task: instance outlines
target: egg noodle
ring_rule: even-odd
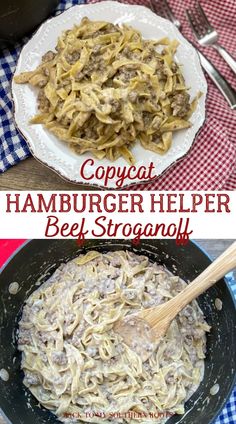
[[[64,422],[121,423],[147,423],[146,419],[111,418],[112,412],[117,411],[121,414],[163,412],[170,414],[183,414],[185,402],[197,388],[203,377],[206,341],[205,332],[210,330],[196,301],[187,306],[176,318],[150,358],[143,363],[140,358],[113,329],[114,323],[124,316],[167,301],[183,289],[187,284],[161,266],[150,262],[147,257],[128,252],[120,251],[105,253],[91,251],[63,265],[27,299],[19,326],[18,346],[22,353],[22,368],[24,372],[24,383],[42,405],[52,411]],[[105,418],[90,416],[94,410],[103,413]]]
[[[106,158],[113,161],[122,156],[130,164],[135,164],[135,159],[130,149],[138,139],[144,148],[159,154],[165,154],[171,146],[174,131],[191,127],[189,119],[196,106],[197,97],[191,103],[180,65],[175,62],[174,58],[178,45],[176,40],[170,41],[167,37],[160,40],[145,40],[139,31],[127,25],[118,26],[108,22],[92,21],[85,17],[78,26],[66,31],[59,37],[55,52],[49,51],[43,56],[42,62],[35,70],[22,73],[14,77],[16,83],[27,83],[40,88],[38,96],[38,105],[39,113],[30,122],[36,124],[42,124],[58,138],[68,143],[79,155],[89,151],[98,159]]]

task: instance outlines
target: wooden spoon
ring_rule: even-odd
[[[226,251],[213,262],[181,292],[173,298],[165,303],[155,307],[141,310],[135,314],[131,314],[116,322],[113,328],[115,332],[122,336],[124,342],[136,352],[141,358],[143,362],[148,359],[156,348],[161,337],[165,335],[172,321],[181,310],[193,300],[205,291],[212,286],[228,272],[232,270],[236,265],[236,242],[234,242]]]

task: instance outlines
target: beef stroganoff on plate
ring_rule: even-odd
[[[31,123],[42,124],[58,138],[66,142],[79,154],[90,152],[98,159],[106,158],[113,161],[123,156],[130,165],[136,163],[131,148],[138,140],[143,148],[159,154],[165,154],[171,146],[173,132],[191,127],[190,117],[196,106],[198,94],[191,102],[180,65],[175,61],[174,57],[179,43],[166,37],[160,40],[145,40],[139,31],[127,25],[119,26],[105,21],[92,21],[85,17],[80,24],[65,32],[59,37],[55,52],[49,51],[42,58],[42,63],[34,70],[16,75],[14,79],[16,83],[28,83],[38,88],[38,114],[31,119]]]
[[[197,389],[203,377],[206,345],[206,332],[210,330],[196,301],[187,306],[176,318],[150,358],[143,363],[140,358],[113,329],[114,324],[120,319],[139,310],[163,303],[173,297],[185,287],[186,283],[178,277],[173,275],[162,266],[150,262],[146,256],[139,256],[133,253],[121,251],[105,253],[91,251],[63,265],[26,300],[19,326],[18,348],[22,353],[22,368],[24,372],[24,383],[43,406],[55,413],[60,420],[66,422],[74,422],[111,423],[146,423],[145,419],[125,419],[125,413],[130,412],[145,413],[156,412],[172,414],[185,414],[184,403]],[[92,411],[103,413],[106,418],[88,417]],[[110,417],[115,411],[123,414],[123,418],[115,419]]]

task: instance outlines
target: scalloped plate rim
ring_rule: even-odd
[[[116,7],[116,11],[118,10],[121,20],[124,13],[136,13],[139,17],[148,15],[160,23],[165,23],[178,37],[181,42],[180,46],[185,47],[194,57],[195,65],[198,71],[198,79],[201,80],[203,91],[201,110],[198,104],[200,119],[198,125],[191,137],[191,142],[188,141],[188,146],[173,157],[173,159],[166,163],[163,169],[156,173],[156,177],[154,181],[175,163],[188,154],[198,133],[204,124],[206,113],[205,107],[207,91],[207,84],[200,64],[200,60],[197,52],[190,42],[186,40],[183,36],[173,24],[165,19],[155,14],[144,6],[123,4],[115,1],[104,1],[100,3],[76,5],[71,7],[60,14],[44,22],[22,49],[16,68],[15,75],[23,71],[25,58],[28,49],[53,22],[60,21],[67,15],[69,17],[76,9],[80,12],[78,16],[81,17],[87,15],[91,18],[88,13],[86,15],[83,11],[93,13],[97,8],[102,14],[102,9],[107,9],[112,7]],[[56,159],[60,159],[57,154],[60,156],[60,149],[57,151],[53,160],[46,158],[35,143],[31,134],[32,127],[28,123],[24,126],[21,121],[21,114],[17,91],[19,87],[24,90],[26,86],[20,86],[12,82],[12,93],[14,108],[14,117],[16,125],[20,132],[26,140],[32,155],[42,163],[51,169],[66,180],[79,185],[87,185],[93,187],[104,188],[116,188],[115,181],[111,181],[107,187],[103,186],[100,181],[95,179],[90,182],[84,180],[76,174],[71,175],[69,170],[67,164],[59,165]],[[135,165],[137,166],[145,164],[146,166],[160,156],[144,149],[140,147],[142,153],[146,153],[144,162],[139,160]],[[147,180],[141,181],[136,179],[131,182],[125,184],[121,187],[128,187],[137,184],[148,184]],[[103,160],[99,161],[93,158],[96,164],[91,169],[94,171],[98,165],[106,166]],[[80,159],[80,166],[86,159],[92,157],[89,155],[82,155],[77,157]],[[110,166],[118,164],[119,160],[115,162],[110,162]],[[119,18],[113,19],[111,15],[111,22],[115,21]],[[135,28],[135,21],[130,24]],[[195,110],[194,115],[199,119]],[[155,39],[155,34],[150,36]],[[149,161],[148,156],[153,156]],[[128,168],[129,164],[123,163]],[[70,21],[70,28],[73,24]],[[165,154],[162,158],[166,158]],[[120,162],[118,166],[122,166]]]

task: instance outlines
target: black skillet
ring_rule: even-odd
[[[0,379],[0,407],[11,424],[31,424],[58,423],[56,417],[45,409],[38,406],[38,402],[33,397],[25,388],[22,382],[22,373],[20,369],[20,354],[17,350],[16,337],[17,323],[21,314],[22,306],[25,300],[34,289],[37,281],[44,282],[61,263],[72,259],[77,255],[90,249],[96,249],[103,252],[108,250],[127,249],[146,255],[153,261],[163,264],[175,274],[188,281],[193,280],[195,276],[201,273],[211,262],[208,256],[193,242],[183,247],[176,246],[175,241],[169,240],[143,240],[139,246],[134,247],[131,242],[123,240],[88,240],[82,249],[72,240],[33,240],[25,244],[12,258],[5,266],[0,275],[0,344],[1,350],[0,367],[8,370],[10,377],[9,381],[5,382]],[[185,424],[210,424],[220,412],[231,392],[235,383],[236,358],[234,352],[236,344],[236,326],[235,303],[225,280],[221,280],[198,299],[208,323],[213,327],[208,337],[206,365],[204,380],[197,391],[186,404],[186,412],[184,416],[175,416],[169,419],[168,424],[180,423]],[[9,284],[14,281],[18,282],[21,290],[15,295],[10,295],[8,290]],[[214,396],[210,395],[210,390],[216,383],[220,384],[219,392]],[[222,299],[223,307],[222,311],[217,310],[214,303],[216,298]]]
[[[45,20],[58,4],[60,0],[0,0],[0,48],[9,46],[34,30],[39,24]]]

